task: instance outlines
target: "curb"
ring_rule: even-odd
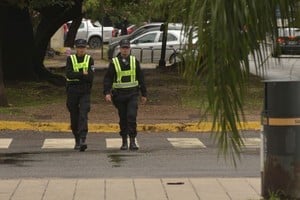
[[[212,122],[202,122],[200,123],[171,123],[149,124],[138,124],[137,130],[143,132],[175,132],[173,133],[180,132],[212,132]],[[0,130],[23,130],[40,131],[63,132],[69,132],[71,131],[69,123],[49,122],[33,122],[25,121],[27,122],[15,121],[0,121]],[[116,123],[89,123],[89,133],[112,133],[119,132],[119,125]],[[253,121],[251,122],[245,122],[240,125],[239,130],[250,130],[257,131],[261,130],[261,123],[257,121]]]

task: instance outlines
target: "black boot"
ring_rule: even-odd
[[[130,144],[129,149],[132,150],[138,150],[139,149],[137,145],[136,146],[135,137],[130,137]]]
[[[80,151],[85,151],[87,149],[87,145],[85,141],[86,139],[85,138],[81,138],[80,143]]]
[[[127,136],[122,136],[122,147],[121,145],[120,150],[127,150],[128,149],[128,145]]]
[[[80,148],[80,138],[79,137],[75,137],[75,144],[74,148],[75,150],[79,150]]]

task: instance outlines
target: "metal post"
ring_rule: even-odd
[[[103,61],[103,57],[104,53],[103,55],[104,47],[103,43],[104,39],[104,34],[103,36],[104,32],[103,29],[104,21],[105,11],[104,6],[104,2],[106,1],[102,0],[104,1],[100,1],[100,8],[102,5],[102,15],[103,13],[102,17],[102,21],[101,26],[102,27],[101,32],[102,38],[101,53],[101,58]]]
[[[154,59],[154,49],[152,48],[150,48],[151,52],[151,63],[153,63]]]
[[[143,49],[144,51],[143,47],[141,50],[140,57],[140,61],[142,64],[143,60]]]
[[[160,29],[162,32],[163,30],[162,45],[161,56],[159,62],[159,66],[157,67],[161,68],[164,68],[166,65],[165,59],[166,51],[167,36],[168,28],[168,24],[167,22],[163,24],[162,25]]]
[[[264,127],[265,151],[263,154],[265,155],[263,168],[264,168],[262,175],[262,194],[266,199],[275,194],[278,195],[280,199],[300,199],[300,81],[265,81],[265,99],[263,117],[262,122]]]
[[[102,24],[101,28],[102,26],[101,31],[102,39],[101,52],[101,58],[103,61],[103,18],[102,20]]]
[[[103,59],[103,58],[104,44],[103,46],[104,36],[103,26],[104,22],[103,24],[104,20],[103,21],[104,17],[102,17],[101,31],[102,39],[101,52],[101,59]]]

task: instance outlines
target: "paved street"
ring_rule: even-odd
[[[260,137],[259,132],[249,132],[245,133],[245,147],[241,155],[241,161],[237,161],[237,168],[234,168],[229,159],[226,163],[222,155],[218,161],[218,151],[217,147],[210,138],[209,133],[189,133],[185,132],[179,133],[140,133],[136,141],[140,147],[140,151],[120,151],[119,149],[121,142],[120,137],[116,134],[93,133],[88,136],[88,148],[86,152],[80,152],[73,150],[74,144],[74,140],[70,133],[33,132],[27,131],[2,131],[0,135],[0,161],[1,165],[0,178],[39,178],[50,177],[73,178],[116,178],[121,177],[130,178],[134,177],[161,178],[172,177],[174,178],[183,177],[260,177],[259,151]]]
[[[263,62],[265,64],[265,68],[264,69],[260,66],[255,67],[254,60],[251,56],[249,59],[250,59],[250,73],[255,74],[261,76],[263,80],[267,80],[280,81],[284,80],[287,81],[299,81],[300,79],[300,56],[298,55],[284,55],[280,56],[280,59],[272,57],[269,51],[269,55],[264,55],[264,59]]]
[[[77,200],[96,199],[113,200],[120,199],[125,200],[129,199],[146,200],[169,200],[218,199],[223,200],[260,199],[259,144],[260,143],[259,132],[255,131],[245,132],[245,147],[241,155],[241,160],[235,169],[230,162],[225,162],[222,156],[217,160],[217,146],[211,141],[209,133],[180,132],[176,133],[140,133],[137,140],[140,150],[135,152],[119,150],[120,142],[119,136],[114,133],[91,133],[88,137],[89,149],[85,152],[73,151],[74,141],[70,133],[19,131],[0,131],[0,138],[0,199],[45,200],[53,199],[58,200],[79,199]]]

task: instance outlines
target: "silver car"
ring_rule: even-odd
[[[131,54],[135,56],[140,62],[145,63],[158,63],[160,59],[161,55],[162,43],[163,32],[159,30],[151,31],[145,33],[130,40],[131,46]],[[180,58],[179,53],[184,47],[184,45],[188,42],[181,30],[168,30],[166,48],[166,52],[165,59],[166,63],[173,64],[181,61]],[[119,45],[114,51],[113,55],[116,56],[119,52]]]
[[[119,36],[120,37],[112,37],[109,43],[107,54],[109,59],[111,60],[114,55],[115,48],[118,46],[119,42],[123,39],[127,39],[131,40],[149,31],[158,30],[160,30],[160,28],[163,23],[161,22],[157,22],[153,23],[150,23],[143,25],[139,27],[134,31],[131,34]],[[169,23],[168,25],[168,29],[171,30],[181,30],[182,28],[182,24],[178,23]]]

